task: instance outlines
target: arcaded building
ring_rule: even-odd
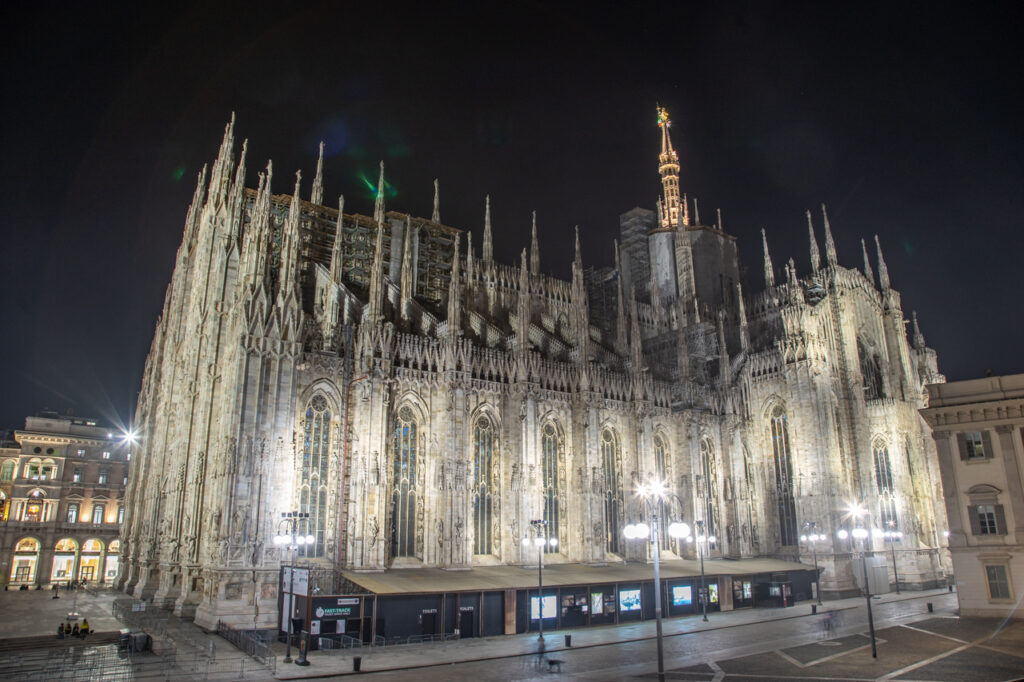
[[[903,309],[877,240],[862,270],[840,264],[825,211],[815,225],[808,212],[809,251],[774,266],[764,237],[763,279],[743,281],[734,236],[697,218],[679,184],[679,164],[663,109],[659,112],[661,200],[654,209],[636,208],[621,216],[621,242],[607,244],[607,265],[585,267],[577,244],[569,281],[543,272],[537,215],[518,262],[500,263],[493,256],[489,199],[482,208],[482,242],[476,247],[467,229],[443,224],[437,190],[430,218],[387,210],[379,190],[373,216],[345,213],[344,198],[326,203],[322,155],[309,191],[297,176],[291,195],[274,194],[271,163],[254,189],[245,186],[245,143],[236,157],[233,119],[211,170],[201,172],[148,358],[137,410],[140,444],[128,496],[121,586],[132,594],[168,605],[206,625],[268,626],[278,620],[279,568],[288,555],[272,543],[286,511],[309,513],[300,531],[315,538],[297,553],[323,589],[393,598],[484,585],[503,594],[441,598],[441,628],[451,631],[446,609],[478,609],[474,627],[497,620],[505,633],[523,629],[524,598],[513,591],[535,579],[536,549],[522,545],[532,520],[545,519],[557,545],[548,545],[545,570],[579,591],[560,593],[560,616],[619,617],[633,606],[594,585],[623,585],[625,566],[648,573],[649,545],[624,539],[622,528],[642,514],[635,493],[641,483],[658,480],[671,492],[663,514],[704,530],[720,609],[752,604],[760,575],[779,583],[811,562],[798,537],[807,526],[834,538],[851,500],[866,505],[874,525],[903,532],[896,548],[901,585],[925,587],[945,580],[938,547],[946,525],[933,441],[919,413],[926,384],[944,381],[917,328],[908,340]],[[822,591],[841,595],[855,589],[850,545],[837,539],[818,544]],[[692,583],[697,544],[664,540],[662,573]]]
[[[118,574],[120,554],[119,530],[125,513],[124,491],[127,483],[131,454],[122,434],[100,424],[94,419],[69,416],[45,411],[26,418],[25,428],[12,432],[13,440],[0,446],[0,581],[10,588],[61,585],[74,581],[111,584]]]

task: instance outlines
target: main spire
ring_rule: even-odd
[[[660,228],[675,229],[681,225],[685,226],[689,224],[687,206],[681,202],[678,177],[680,168],[677,155],[672,145],[669,130],[671,123],[668,112],[661,106],[657,107],[658,124],[662,132],[662,148],[659,157],[659,172],[662,178],[663,194],[662,209],[660,219]]]

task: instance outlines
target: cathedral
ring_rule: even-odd
[[[536,225],[517,263],[494,260],[489,198],[483,208],[482,245],[474,246],[470,230],[443,224],[435,181],[433,214],[427,219],[385,209],[383,162],[373,216],[345,212],[344,198],[324,203],[323,146],[309,190],[297,172],[291,194],[274,194],[272,163],[261,172],[255,189],[246,186],[246,144],[236,151],[234,116],[212,167],[201,171],[145,367],[135,426],[141,440],[127,495],[119,586],[138,598],[152,600],[211,629],[219,622],[265,628],[278,622],[280,567],[292,559],[272,538],[292,530],[281,514],[299,511],[297,561],[325,593],[368,592],[394,575],[494,575],[494,584],[538,561],[531,520],[546,520],[545,570],[592,571],[589,583],[634,562],[649,573],[650,543],[626,542],[623,529],[646,514],[638,487],[656,481],[669,491],[650,515],[700,528],[704,544],[660,538],[662,568],[705,557],[718,573],[749,560],[809,569],[812,550],[821,570],[818,588],[826,595],[854,594],[862,561],[847,534],[857,523],[876,530],[866,541],[887,581],[914,590],[945,583],[947,561],[939,550],[946,525],[934,443],[918,412],[927,399],[926,384],[945,381],[914,317],[911,332],[876,236],[861,270],[840,265],[824,205],[817,221],[808,211],[809,254],[774,265],[763,229],[763,281],[742,282],[735,237],[701,220],[695,204],[681,190],[668,113],[659,108],[661,198],[654,209],[634,208],[620,216],[620,240],[608,245],[610,267],[584,266],[577,237],[570,281],[543,273]],[[868,515],[851,519],[850,504],[860,504]]]

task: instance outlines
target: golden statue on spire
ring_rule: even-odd
[[[663,127],[667,125],[670,126],[671,124],[667,110],[664,107],[658,106],[657,107],[658,126]]]

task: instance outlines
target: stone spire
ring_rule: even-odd
[[[669,129],[671,124],[667,111],[661,107],[657,107],[658,124],[662,132],[662,146],[659,158],[659,173],[662,179],[663,193],[662,213],[659,224],[661,228],[675,229],[682,225],[689,225],[686,205],[681,202],[679,187],[679,172],[680,168],[677,154],[673,148],[670,137]]]
[[[323,168],[324,150],[325,146],[323,140],[319,144],[319,153],[315,176],[312,188],[311,197],[311,203],[316,206],[322,205],[323,199]]]
[[[806,210],[806,214],[808,223],[810,247],[810,259],[812,272],[816,273],[820,267],[820,254],[814,231],[812,219],[810,210]]]
[[[194,191],[193,197],[187,213],[183,238],[183,244],[188,251],[197,231],[203,206],[203,200],[206,190],[206,182],[208,167],[205,163],[198,175],[196,187]]]
[[[724,327],[725,310],[719,309],[717,319],[717,326],[719,350],[719,376],[720,384],[723,389],[729,385],[731,376],[730,361],[726,343],[726,339]]]
[[[765,284],[767,288],[775,287],[775,280],[773,267],[767,243],[766,232],[764,228],[761,229],[764,254],[764,270]]]
[[[589,381],[588,362],[590,354],[590,332],[589,311],[586,288],[584,277],[578,225],[575,229],[575,254],[572,266],[572,286],[571,293],[576,329],[576,341],[577,361],[580,366],[580,390],[588,390],[590,385]]]
[[[336,226],[336,232],[333,244],[330,268],[330,278],[333,283],[338,284],[342,283],[343,263],[343,224],[344,196],[340,194],[339,199],[338,216]]]
[[[436,223],[440,223],[439,202],[439,180],[435,178],[434,181],[434,196],[433,203],[432,222]]]
[[[403,318],[407,313],[407,303],[413,298],[413,291],[414,279],[412,253],[412,233],[411,216],[407,214],[404,233],[402,257],[400,277],[400,288],[402,311]]]
[[[529,276],[527,266],[526,250],[522,249],[519,278],[519,287],[517,305],[516,342],[517,348],[521,351],[529,350],[529,315],[530,311],[529,298]]]
[[[490,205],[489,194],[485,199],[485,216],[484,231],[482,249],[482,257],[483,261],[488,263],[492,261],[493,255],[493,248]]]
[[[241,222],[244,200],[246,166],[247,144],[247,138],[243,144],[227,204],[228,214],[228,232],[235,237],[241,230]]]
[[[449,283],[447,317],[448,325],[448,334],[451,339],[458,336],[461,331],[461,306],[459,294],[460,290],[460,267],[459,250],[461,233],[456,233],[453,248],[451,278]]]
[[[923,350],[926,345],[924,337],[920,330],[918,323],[918,319],[916,311],[912,311],[913,329],[913,347],[918,350]]]
[[[825,204],[822,202],[822,210],[824,221],[824,226],[826,238],[826,257],[828,265],[833,266],[837,265],[837,256],[836,249],[832,234]]]
[[[627,327],[624,294],[624,287],[621,266],[621,261],[620,248],[618,240],[614,240],[615,260],[615,267],[617,290],[617,326],[616,345],[617,349],[620,353],[624,353],[627,347]]]
[[[739,321],[741,349],[745,351],[749,348],[750,343],[749,338],[748,320],[746,314],[741,283],[737,281],[736,286],[736,291],[738,307],[738,317]]]
[[[576,225],[574,229],[575,229],[575,249],[574,262],[578,264],[582,267],[582,263],[581,248],[578,225]]]
[[[630,345],[632,368],[634,372],[642,371],[643,365],[642,338],[640,330],[638,314],[638,306],[636,300],[635,286],[631,286],[630,313]]]
[[[301,200],[300,196],[301,178],[301,170],[296,172],[296,181],[293,195],[288,215],[286,219],[281,244],[279,278],[279,290],[282,296],[286,295],[298,285],[298,262],[301,238],[300,231]]]
[[[384,215],[383,208],[383,162],[381,162],[381,173],[377,199],[375,207],[376,235],[374,252],[370,275],[369,290],[369,298],[367,306],[367,314],[363,322],[377,323],[382,318],[383,280],[383,248],[384,234],[383,219]]]
[[[661,300],[661,293],[655,273],[652,268],[650,283],[650,292],[651,304],[654,309],[655,315],[657,315],[661,308],[662,303]]]
[[[380,172],[374,207],[374,219],[377,224],[383,224],[385,214],[384,195],[385,186],[384,173],[384,163],[381,159],[380,164]]]
[[[699,210],[698,200],[696,197],[693,199],[694,209],[694,214],[695,224],[700,225]]]
[[[211,172],[209,189],[207,197],[207,202],[214,201],[214,206],[222,205],[226,200],[226,195],[231,179],[233,160],[233,149],[234,139],[233,135],[235,122],[235,113],[232,112],[230,120],[226,126],[221,146]]]
[[[877,252],[879,283],[883,291],[890,289],[890,281],[889,274],[879,241],[878,234],[874,235]]]
[[[864,262],[864,273],[871,284],[874,286],[874,275],[870,263],[864,240],[861,238],[862,251]]]
[[[719,232],[724,232],[722,220],[721,208],[716,208],[717,228]]]
[[[254,206],[251,227],[255,231],[254,235],[255,245],[251,264],[249,284],[254,287],[265,280],[273,235],[273,228],[271,222],[272,177],[273,173],[272,161],[268,161],[265,173],[260,173],[260,186]]]
[[[258,278],[257,273],[262,274],[263,265],[262,260],[267,242],[268,244],[269,206],[268,177],[271,172],[269,162],[267,173],[259,173],[257,193],[251,213],[251,220],[249,226],[244,232],[239,281],[243,291],[255,284]]]
[[[472,243],[472,232],[467,232],[467,250],[466,254],[467,268],[467,285],[471,285],[474,278],[474,257]]]
[[[530,255],[530,273],[533,275],[539,275],[540,263],[539,247],[537,235],[536,211],[532,211],[532,218],[531,246]]]

